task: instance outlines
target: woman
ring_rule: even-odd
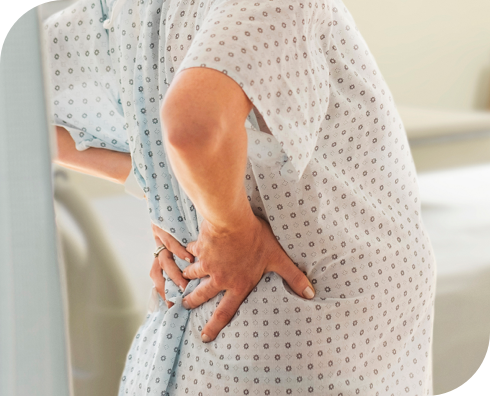
[[[55,124],[72,150],[59,162],[123,182],[130,169],[127,151],[131,154],[132,170],[148,201],[149,213],[159,247],[152,271],[159,302],[139,330],[130,349],[120,387],[120,395],[312,394],[319,395],[426,395],[432,393],[431,345],[435,283],[435,258],[420,215],[416,172],[402,122],[390,92],[352,18],[341,0],[306,2],[276,0],[194,1],[154,0],[93,2],[82,0],[46,22],[46,42],[51,74]],[[95,147],[114,150],[110,159]]]

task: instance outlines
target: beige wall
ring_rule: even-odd
[[[482,0],[344,0],[377,61],[382,73],[387,81],[398,104],[411,105],[424,107],[468,110],[473,109],[490,109],[490,0]]]

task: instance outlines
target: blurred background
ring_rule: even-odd
[[[406,128],[418,173],[422,205],[422,217],[434,247],[437,261],[437,279],[434,341],[434,394],[443,394],[459,387],[473,375],[482,363],[488,348],[490,330],[490,165],[490,2],[486,0],[468,0],[464,3],[453,0],[370,0],[344,0],[352,14],[391,89]],[[55,168],[56,215],[67,275],[73,374],[76,396],[115,394],[129,343],[144,318],[152,282],[148,276],[155,246],[145,203],[126,194],[121,186],[65,169]],[[74,2],[66,0],[47,3],[38,8],[42,19]],[[102,291],[94,294],[92,285],[96,278]],[[105,362],[113,362],[108,373]]]

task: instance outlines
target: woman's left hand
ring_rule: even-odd
[[[162,245],[166,246],[166,249],[162,250],[154,260],[150,272],[150,276],[154,283],[156,290],[166,302],[166,303],[169,308],[174,304],[167,301],[165,294],[165,279],[163,275],[163,270],[167,275],[183,292],[189,281],[182,276],[182,274],[173,257],[174,253],[178,257],[191,263],[194,263],[194,256],[171,235],[152,223],[151,226],[157,248]]]

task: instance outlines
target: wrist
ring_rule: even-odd
[[[249,230],[257,225],[258,220],[253,212],[248,201],[242,204],[239,208],[230,211],[231,215],[227,219],[219,221],[208,221],[209,226],[212,233],[216,235],[226,235],[235,234],[245,229]]]

